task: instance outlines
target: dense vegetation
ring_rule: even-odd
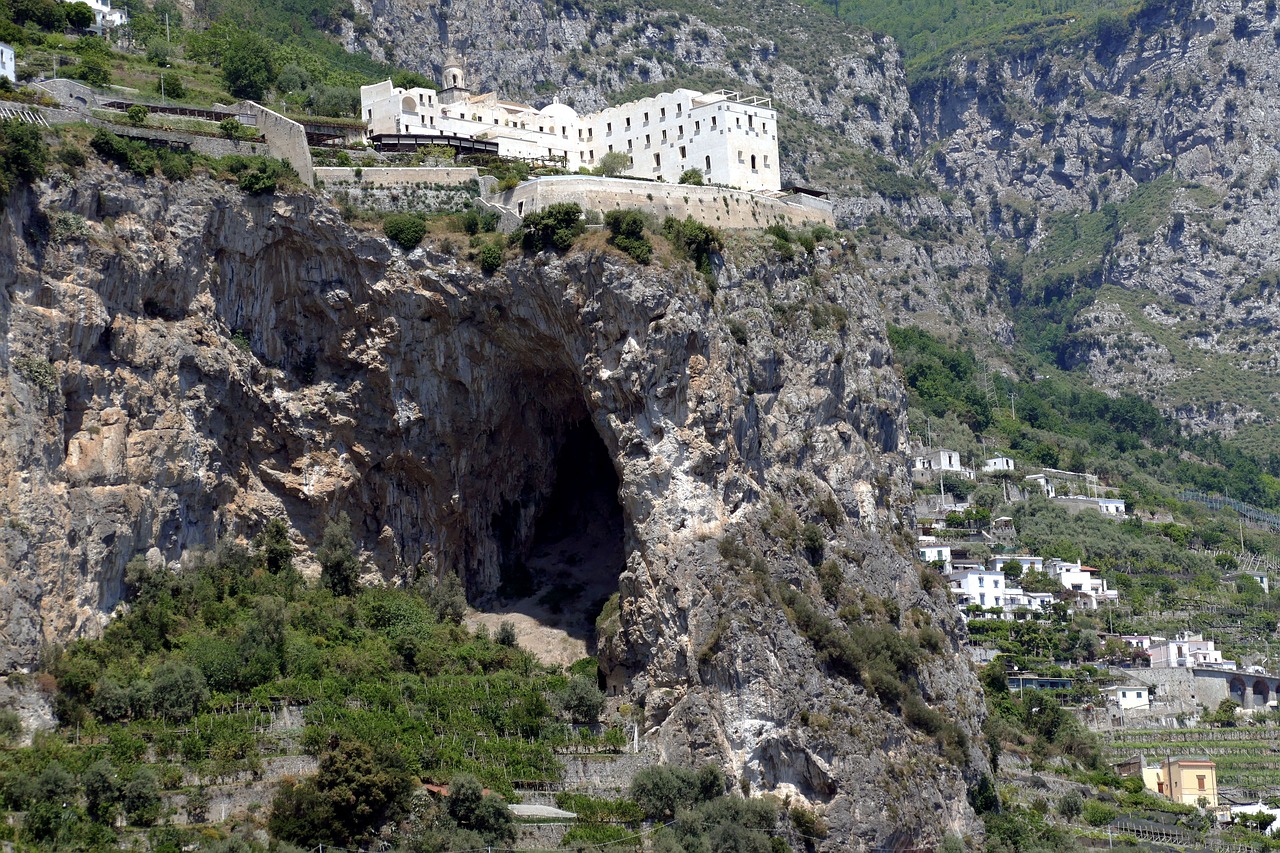
[[[332,524],[316,554],[325,581],[313,587],[300,579],[282,523],[271,522],[248,549],[229,545],[174,574],[136,559],[127,570],[130,610],[111,624],[101,640],[80,642],[48,654],[40,683],[53,692],[61,730],[28,749],[0,752],[0,808],[36,812],[22,827],[30,842],[76,839],[88,847],[114,837],[113,816],[123,813],[131,824],[145,827],[159,818],[159,791],[183,792],[197,823],[207,784],[245,771],[260,772],[274,756],[302,750],[319,758],[319,776],[280,788],[271,824],[278,837],[307,843],[354,843],[387,820],[406,819],[413,779],[463,785],[472,777],[508,795],[514,780],[552,780],[560,774],[555,750],[566,745],[616,751],[626,740],[618,728],[599,736],[574,728],[570,721],[593,722],[603,707],[590,661],[577,676],[541,666],[505,632],[496,639],[467,631],[459,623],[465,605],[458,584],[425,581],[413,590],[361,589],[346,582],[359,566],[343,523]],[[493,840],[510,834],[496,819],[432,815],[423,832],[472,832]],[[302,707],[306,728],[283,739],[265,727],[282,706]],[[58,805],[50,816],[40,812],[56,788]]]
[[[1099,0],[1035,0],[963,2],[959,0],[911,0],[889,5],[868,0],[808,0],[809,4],[827,10],[840,19],[895,37],[906,58],[908,69],[916,78],[936,70],[942,59],[962,49],[987,48],[1002,52],[1034,53],[1067,41],[1094,40],[1105,47],[1128,36],[1132,19],[1146,11],[1137,4],[1122,6]]]
[[[929,333],[913,328],[889,327],[889,337],[906,381],[913,411],[933,418],[928,426],[917,416],[912,428],[921,436],[932,429],[935,439],[976,456],[980,437],[988,437],[1022,463],[1098,473],[1103,479],[1124,485],[1134,504],[1165,507],[1182,506],[1170,489],[1177,486],[1227,494],[1265,508],[1280,508],[1280,457],[1273,452],[1261,461],[1220,437],[1187,437],[1151,404],[1129,393],[1111,397],[1089,387],[1085,378],[1034,363],[1026,368],[1036,378],[1025,380],[994,372],[979,362],[971,351],[956,348]]]

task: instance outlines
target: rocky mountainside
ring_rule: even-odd
[[[311,195],[252,197],[206,179],[140,181],[101,165],[12,197],[0,232],[0,251],[17,262],[0,273],[0,420],[5,581],[4,669],[31,664],[40,645],[95,632],[121,599],[123,566],[136,554],[166,564],[227,539],[252,536],[272,517],[285,518],[297,539],[315,542],[327,521],[346,511],[371,570],[390,582],[457,572],[477,603],[522,580],[522,566],[558,512],[553,494],[604,489],[614,505],[571,523],[618,531],[612,570],[621,605],[601,620],[601,657],[611,687],[643,707],[644,731],[672,761],[718,759],[754,788],[825,804],[833,840],[926,841],[974,827],[963,793],[986,766],[979,749],[980,701],[972,675],[959,661],[956,618],[937,585],[927,586],[898,548],[908,487],[902,458],[904,398],[876,312],[849,255],[830,243],[809,261],[781,264],[748,245],[730,251],[713,288],[689,266],[641,269],[604,247],[516,258],[490,278],[440,247],[404,255],[344,224],[333,207]],[[831,626],[884,625],[907,686],[866,682],[875,649],[833,651]],[[911,707],[912,726],[893,713],[899,701]],[[604,454],[604,470],[573,461]]]
[[[624,7],[609,3],[479,5],[454,1],[362,6],[371,24],[347,41],[430,74],[437,71],[447,45],[464,51],[477,89],[493,88],[541,103],[556,95],[584,110],[644,92],[649,85],[729,86],[772,95],[783,112],[783,160],[793,178],[833,189],[842,223],[866,228],[856,248],[877,297],[895,322],[919,324],[973,344],[999,364],[1015,342],[1108,388],[1143,393],[1193,430],[1212,429],[1261,449],[1277,416],[1274,324],[1277,260],[1267,237],[1276,229],[1275,69],[1280,66],[1275,5],[1194,0],[1105,16],[1089,28],[1025,33],[965,54],[909,84],[893,40],[864,33],[805,5],[678,2]]]

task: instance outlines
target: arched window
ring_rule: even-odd
[[[451,85],[455,87],[459,84],[459,75],[454,74],[450,76],[452,81]]]
[[[750,165],[752,170],[755,171],[757,168],[757,156],[753,153],[750,158]]]
[[[709,173],[711,169],[711,158],[708,154],[705,158],[705,170]]]

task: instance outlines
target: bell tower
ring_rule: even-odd
[[[443,87],[438,96],[441,103],[446,105],[465,100],[469,98],[471,94],[466,81],[463,63],[456,50],[451,48],[447,51],[443,67],[442,78]]]

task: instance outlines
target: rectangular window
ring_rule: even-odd
[[[1206,777],[1203,775],[1197,775],[1198,791],[1206,791]]]
[[[679,155],[681,159],[686,159],[687,155],[685,146],[679,146]]]
[[[625,121],[625,129],[630,130],[631,128],[631,121],[630,117],[627,117]]]
[[[607,121],[606,126],[606,135],[612,135],[612,123]]]
[[[684,134],[683,125],[679,125],[677,129],[678,138],[683,138]]]
[[[695,121],[695,128],[694,132],[695,134],[696,135],[700,133],[700,121]]]
[[[662,132],[662,139],[663,143],[666,143],[668,138],[667,131],[664,129]]]
[[[654,155],[654,166],[655,170],[661,169],[661,163],[660,154],[656,153]]]
[[[717,117],[712,115],[711,122],[711,129],[716,129],[717,125]]]
[[[660,120],[665,120],[666,116],[666,111],[665,107],[664,107],[660,109]]]
[[[646,110],[643,115],[643,119],[646,124],[649,122],[649,114]]]

